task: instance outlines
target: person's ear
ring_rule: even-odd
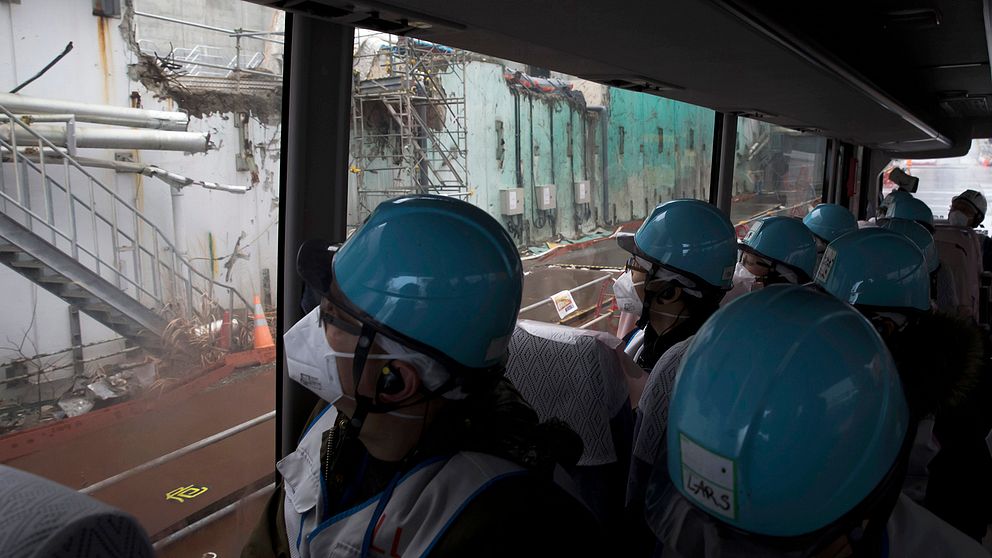
[[[399,360],[393,360],[383,366],[376,384],[376,391],[377,399],[382,403],[388,404],[401,402],[411,397],[420,391],[422,383],[416,369],[412,364]]]

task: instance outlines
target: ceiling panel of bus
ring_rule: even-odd
[[[992,94],[992,84],[981,3],[977,0],[930,0],[908,16],[897,12],[893,1],[812,3],[783,0],[760,2],[762,21],[780,27],[861,76],[883,93],[881,99],[803,56],[726,9],[732,2],[697,0],[636,1],[530,0],[416,0],[358,1],[334,0],[257,0],[263,3],[314,12],[324,17],[343,15],[344,11],[372,13],[381,21],[413,21],[431,26],[408,33],[451,46],[539,66],[603,82],[622,80],[648,82],[663,89],[657,94],[723,111],[764,114],[761,118],[787,126],[822,130],[822,134],[868,145],[884,145],[892,149],[929,149],[943,147],[924,130],[928,127],[957,140],[958,148],[970,131],[951,111],[966,106],[981,111],[983,95]],[[931,6],[938,13],[940,25],[929,25]],[[899,105],[912,117],[908,121],[890,107]],[[338,21],[363,24],[362,17],[343,18]]]

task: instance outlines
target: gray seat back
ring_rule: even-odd
[[[149,538],[135,518],[124,512],[54,482],[11,467],[0,465],[0,553],[6,558],[151,558],[154,554]]]

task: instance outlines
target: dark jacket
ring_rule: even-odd
[[[330,430],[324,434],[321,455],[322,469],[329,468],[325,498],[344,510],[381,492],[395,473],[407,470],[426,458],[461,451],[474,451],[492,454],[516,462],[531,473],[499,481],[473,500],[457,517],[431,552],[431,556],[600,556],[603,552],[600,528],[587,508],[552,482],[551,476],[555,463],[574,465],[582,451],[581,439],[563,424],[538,422],[536,414],[521,398],[509,382],[503,381],[492,393],[462,401],[450,401],[435,420],[424,439],[406,460],[396,463],[378,461],[371,457],[360,442],[330,447]],[[242,553],[243,558],[290,557],[283,510],[284,492],[280,484]],[[327,404],[323,403],[315,411],[310,420]]]

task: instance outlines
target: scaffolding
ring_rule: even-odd
[[[469,195],[466,156],[465,72],[467,60],[466,52],[416,39],[379,33],[359,32],[356,36],[354,67],[352,119],[351,171],[356,177],[359,219],[363,220],[382,200],[405,194],[430,193],[465,198]]]

